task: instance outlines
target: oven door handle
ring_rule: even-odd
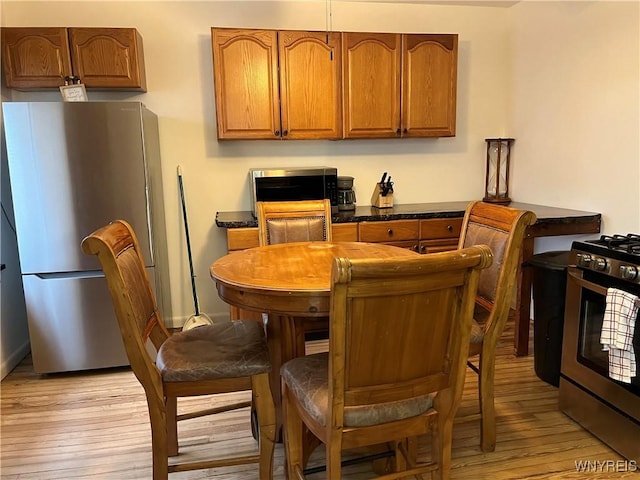
[[[599,294],[605,296],[607,295],[607,288],[601,286],[583,279],[583,278],[576,273],[578,270],[574,268],[568,267],[568,274],[572,279],[574,281],[580,286],[586,288]]]

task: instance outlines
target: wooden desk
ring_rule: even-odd
[[[330,310],[330,277],[332,260],[337,257],[362,258],[387,258],[412,256],[418,253],[388,245],[357,242],[305,242],[263,246],[231,253],[215,261],[210,268],[211,277],[215,280],[219,296],[227,303],[245,309],[268,313],[267,337],[272,365],[271,378],[272,393],[276,404],[277,424],[282,425],[280,378],[280,368],[283,363],[295,357],[304,355],[304,334],[300,317],[327,317]]]
[[[601,222],[601,215],[596,213],[536,205],[516,202],[512,202],[509,206],[514,208],[533,211],[537,217],[537,222],[527,228],[522,253],[522,264],[526,263],[534,253],[534,238],[542,237],[596,233],[600,232]],[[514,352],[516,356],[528,356],[529,339],[532,278],[532,272],[530,268],[521,268],[519,272],[520,277],[517,286],[514,341]]]

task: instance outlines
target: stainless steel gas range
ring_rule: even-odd
[[[567,289],[559,400],[561,410],[629,460],[640,464],[640,376],[632,377],[629,383],[611,378],[609,370],[609,351],[604,351],[601,338],[609,288],[625,291],[624,296],[632,301],[640,295],[640,234],[623,235],[603,236],[599,239],[573,243],[567,273]],[[631,340],[637,365],[640,355],[640,322],[636,313],[635,318],[635,330]]]

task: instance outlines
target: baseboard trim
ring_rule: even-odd
[[[30,343],[28,340],[20,346],[10,354],[8,358],[3,358],[2,361],[0,364],[0,379],[4,379],[30,352]],[[3,352],[3,357],[4,357],[5,352]]]

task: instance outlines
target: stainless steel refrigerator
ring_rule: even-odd
[[[167,254],[157,116],[138,102],[10,102],[3,104],[4,124],[19,254],[26,304],[33,365],[36,372],[44,373],[94,369],[124,365],[128,363],[107,286],[97,258],[83,254],[80,241],[89,233],[115,219],[124,219],[132,225],[138,235],[149,277],[156,292],[161,292],[163,284],[168,286]],[[157,294],[160,311],[166,318],[171,315],[170,299]]]

